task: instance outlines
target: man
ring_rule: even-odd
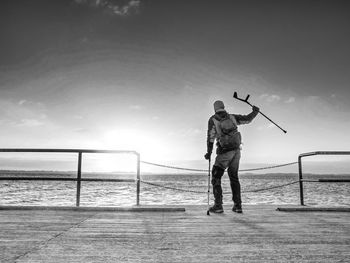
[[[239,163],[241,155],[240,153],[241,139],[240,133],[238,131],[237,126],[243,124],[248,124],[254,119],[259,112],[259,108],[255,106],[252,107],[252,112],[247,115],[242,115],[230,114],[226,112],[224,104],[222,101],[214,101],[214,108],[215,114],[211,116],[208,122],[207,141],[207,152],[204,157],[208,160],[210,159],[215,139],[217,143],[216,155],[217,154],[212,171],[212,183],[215,202],[213,206],[209,209],[210,212],[219,213],[223,212],[222,200],[223,198],[222,194],[221,179],[226,169],[228,168],[228,172],[234,205],[232,211],[239,213],[242,213],[240,181],[238,177]]]

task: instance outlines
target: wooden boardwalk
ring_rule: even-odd
[[[185,212],[154,212],[100,211],[0,210],[0,262],[16,262],[180,262],[282,262],[350,262],[350,213],[344,212],[286,212],[276,211],[277,206],[246,206],[243,214],[233,214],[227,206],[224,214],[206,216],[206,207],[188,206]]]

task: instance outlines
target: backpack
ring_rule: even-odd
[[[237,126],[234,122],[230,117],[229,114],[227,117],[219,121],[219,127],[221,131],[221,134],[219,131],[220,137],[219,135],[218,141],[219,145],[224,149],[222,150],[234,150],[239,148],[241,144],[241,136],[240,132],[237,131]]]

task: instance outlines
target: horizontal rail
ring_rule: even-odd
[[[140,155],[138,152],[129,150],[107,150],[85,149],[64,149],[24,148],[0,148],[0,152],[8,152],[31,153],[74,153],[78,154],[78,161],[77,178],[68,178],[46,177],[43,176],[39,177],[30,177],[26,176],[10,177],[8,176],[0,177],[0,180],[33,180],[37,181],[41,180],[54,181],[72,181],[77,182],[76,197],[76,206],[79,207],[80,205],[80,198],[81,182],[136,182],[136,205],[139,205],[140,187]],[[119,154],[132,154],[136,155],[136,179],[130,179],[96,178],[81,178],[82,172],[82,157],[83,153],[96,153]]]
[[[331,179],[319,179],[315,180],[305,179],[300,180],[303,182],[317,182],[315,183],[322,182],[337,182],[335,183],[344,182],[350,182],[350,179],[333,179],[329,178]]]
[[[120,153],[118,154],[125,153],[139,155],[139,153],[135,151],[125,150],[105,150],[85,149],[44,149],[24,148],[2,148],[1,147],[0,152],[22,152],[41,153],[39,152],[46,153],[112,153],[110,154],[116,153]]]
[[[44,177],[25,177],[21,176],[11,177],[6,176],[8,177],[0,177],[0,180],[13,180],[17,181],[19,180],[38,181],[42,180],[49,181],[78,181],[78,179],[76,178],[64,178]],[[80,181],[93,182],[135,182],[135,179],[118,179],[96,178],[81,178]]]
[[[317,181],[322,182],[350,182],[350,179],[320,179]]]
[[[350,151],[317,151],[313,152],[303,153],[299,155],[299,159],[301,157],[303,157],[318,155],[350,155]]]
[[[350,180],[346,179],[320,179],[316,181],[314,180],[307,180],[303,179],[302,172],[302,158],[305,157],[319,155],[350,155],[350,151],[313,151],[315,152],[311,152],[303,153],[298,156],[299,176],[300,199],[300,203],[303,207],[304,203],[303,184],[303,182],[350,182]]]

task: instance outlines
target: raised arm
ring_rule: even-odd
[[[257,115],[259,112],[259,108],[255,106],[252,107],[252,112],[250,114],[246,115],[235,115],[234,113],[234,116],[237,122],[237,125],[246,124],[250,123]]]

